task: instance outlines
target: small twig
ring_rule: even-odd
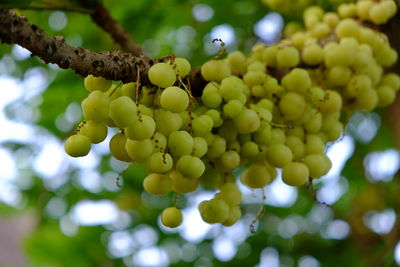
[[[169,59],[170,60],[170,64],[172,65],[175,70],[176,66],[176,65],[174,61],[175,61],[176,56],[172,54],[164,56],[159,60],[161,61],[165,61],[165,59]]]
[[[116,183],[117,187],[118,187],[122,188],[122,184],[120,182],[121,178],[120,180],[121,176],[119,174],[116,179]]]
[[[331,208],[331,205],[317,199],[316,192],[314,186],[312,177],[311,179],[310,177],[306,185],[306,189],[308,189],[312,195],[313,198],[315,202],[316,202],[321,205]]]
[[[179,76],[177,77],[180,84],[188,94],[191,100],[196,101],[196,100],[193,96],[191,92],[188,88],[183,82],[182,78]]]
[[[270,125],[276,128],[290,129],[294,129],[295,127],[292,125],[286,125],[278,123],[275,123],[271,121],[267,121]]]
[[[255,218],[252,221],[249,228],[250,229],[250,233],[254,234],[255,232],[256,234],[256,224],[264,214],[265,212],[265,207],[264,202],[266,198],[265,193],[266,192],[262,189],[261,188],[262,196],[262,202],[258,211]]]
[[[156,110],[159,108],[159,102],[161,101],[159,101],[161,93],[161,88],[159,87],[158,86],[156,92],[153,102],[153,109]],[[153,112],[155,118],[155,116],[156,112]]]
[[[122,82],[119,82],[115,87],[111,93],[110,91],[109,97],[110,97],[116,92],[118,88],[122,86]]]
[[[120,187],[121,188],[123,184],[124,183],[121,183],[122,174],[129,168],[129,166],[127,167],[122,171],[120,172],[116,178],[116,183],[117,187]]]
[[[194,102],[193,99],[196,99],[192,96],[191,92],[192,92],[190,80],[189,78],[186,78],[187,84],[187,89],[190,93],[190,97],[191,96],[193,97],[189,99],[188,113],[189,119],[188,128],[189,126],[189,133],[192,137],[193,135],[193,129],[192,125],[193,117],[192,111],[193,113],[193,106]],[[193,152],[194,154],[194,151]]]
[[[216,60],[222,57],[225,52],[226,51],[224,47],[225,47],[225,43],[222,40],[222,39],[217,38],[212,40],[212,43],[219,42],[220,42],[220,46],[221,48],[218,52],[213,58],[215,60]]]
[[[174,207],[178,208],[179,193],[176,192],[174,197],[173,204]]]
[[[140,70],[137,65],[137,74],[135,88],[135,99],[137,107],[139,107],[139,97],[140,81]]]
[[[132,54],[135,56],[139,56],[142,55],[141,47],[133,41],[126,30],[115,20],[111,16],[109,12],[106,7],[102,4],[98,4],[95,8],[93,13],[91,15],[92,20],[103,30],[109,34],[116,43],[120,45],[123,50]]]
[[[86,121],[84,120],[80,122],[79,121],[78,125],[77,125],[72,133],[72,135],[77,134],[79,133],[81,129],[86,123]]]

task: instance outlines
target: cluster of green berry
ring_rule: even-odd
[[[240,204],[242,196],[232,171],[241,166],[246,166],[240,177],[240,182],[250,188],[263,188],[277,177],[277,168],[282,168],[282,182],[292,186],[299,186],[327,174],[332,164],[325,154],[327,143],[337,140],[343,133],[342,113],[360,110],[370,111],[379,106],[392,104],[400,87],[400,78],[398,74],[385,72],[385,68],[392,66],[397,60],[397,53],[390,45],[386,36],[363,25],[363,19],[378,23],[386,21],[396,13],[391,0],[372,3],[368,1],[340,5],[338,13],[326,13],[318,6],[309,7],[304,12],[305,29],[299,29],[290,33],[287,38],[272,46],[255,45],[249,58],[239,51],[231,53],[224,59],[212,59],[202,65],[201,74],[208,83],[200,90],[202,94],[197,98],[192,96],[190,85],[186,79],[191,70],[190,62],[182,58],[171,58],[165,62],[156,63],[148,70],[148,78],[153,86],[142,86],[138,83],[116,84],[99,77],[88,76],[85,80],[85,87],[91,93],[82,103],[84,120],[74,133],[65,143],[65,152],[74,157],[84,156],[89,152],[91,144],[103,141],[107,134],[107,127],[116,127],[119,131],[110,140],[110,153],[119,160],[129,162],[143,162],[149,171],[143,181],[143,187],[149,193],[156,195],[171,193],[186,194],[194,191],[200,186],[218,190],[212,199],[201,202],[198,208],[204,221],[210,223],[220,223],[226,226],[233,225],[241,216]],[[176,227],[182,223],[182,212],[174,205],[164,210],[161,215],[161,222],[168,227]],[[367,15],[365,7],[373,4],[369,10]]]

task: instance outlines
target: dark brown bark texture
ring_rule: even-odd
[[[83,77],[91,74],[98,77],[103,77],[109,80],[120,81],[125,83],[135,81],[139,76],[141,85],[147,85],[152,86],[148,78],[148,71],[151,66],[160,61],[157,59],[152,59],[142,55],[136,56],[130,52],[126,53],[119,51],[104,51],[99,53],[83,48],[71,46],[66,43],[63,36],[56,36],[52,37],[45,34],[43,30],[37,26],[29,23],[26,17],[16,15],[12,10],[0,8],[0,42],[10,44],[17,44],[25,48],[31,52],[33,56],[37,56],[47,63],[57,64],[61,69],[71,69]],[[200,73],[200,69],[193,68],[186,81],[191,85],[192,94],[195,96],[200,96],[205,82]],[[132,42],[127,36],[121,38],[121,43],[127,42],[122,47],[127,46],[134,50],[140,47]],[[114,27],[120,28],[116,23],[111,28],[103,29],[108,32],[112,31]],[[112,19],[103,17],[95,16],[95,20]],[[124,30],[121,28],[121,32],[116,35],[125,34]],[[106,10],[96,12],[105,12],[109,15]],[[116,42],[117,37],[112,36]]]
[[[6,9],[0,9],[0,41],[9,44],[17,44],[29,50],[34,56],[38,56],[46,63],[52,63],[56,64],[63,69],[72,69],[78,74],[84,77],[90,74],[103,77],[110,80],[128,82],[135,81],[139,72],[142,84],[149,83],[147,76],[147,72],[150,66],[158,60],[151,59],[144,56],[135,56],[131,53],[125,53],[118,51],[104,51],[99,53],[78,47],[71,46],[66,43],[64,37],[60,36],[56,36],[52,37],[45,34],[42,29],[35,25],[31,25],[25,17],[16,15],[13,11]]]
[[[104,6],[103,4],[98,4],[95,8],[93,13],[91,15],[92,20],[102,29],[106,32],[110,34],[113,40],[118,44],[119,44],[124,51],[132,53],[135,56],[141,56],[141,47],[135,43],[133,41],[123,27],[115,20],[111,16],[108,10]]]

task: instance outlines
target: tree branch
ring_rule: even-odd
[[[13,9],[13,8],[22,9],[45,10],[60,10],[77,12],[89,14],[96,25],[111,36],[114,41],[126,52],[130,52],[135,56],[139,56],[142,54],[141,50],[141,46],[135,43],[131,38],[128,33],[116,20],[112,18],[109,12],[105,6],[100,3],[96,5],[87,6],[82,0],[80,0],[82,6],[69,6],[58,3],[49,2],[44,5],[34,5],[4,4],[0,4],[0,8]]]
[[[30,51],[32,55],[37,56],[42,59],[45,63],[52,63],[56,64],[63,69],[72,69],[78,74],[84,77],[90,74],[103,77],[109,80],[128,82],[135,81],[139,71],[141,84],[152,86],[148,79],[148,68],[160,60],[150,58],[143,56],[135,56],[131,53],[123,53],[119,51],[105,51],[98,53],[83,48],[67,45],[63,36],[56,36],[52,37],[45,34],[42,29],[35,25],[28,23],[27,18],[17,15],[11,10],[0,8],[0,41],[4,43],[13,44],[18,44]],[[193,68],[186,81],[191,85],[192,94],[199,97],[206,82],[200,74],[200,69]]]
[[[68,11],[77,12],[85,14],[91,14],[95,11],[83,7],[73,6],[69,6],[61,5],[57,6],[57,5],[48,6],[38,5],[39,6],[32,5],[4,4],[0,4],[0,8],[12,9],[29,10],[61,10]]]
[[[134,42],[129,36],[129,35],[121,25],[117,21],[113,19],[108,11],[103,4],[99,4],[95,7],[94,11],[91,15],[92,20],[102,29],[109,34],[110,34],[114,41],[119,44],[124,51],[132,53],[135,56],[139,56],[142,54],[141,47]]]
[[[147,73],[150,66],[158,61],[143,56],[139,57],[135,56],[130,53],[124,53],[117,51],[105,51],[98,53],[78,47],[74,47],[67,44],[62,36],[51,37],[45,34],[38,26],[29,24],[27,18],[16,15],[13,11],[6,9],[0,9],[0,41],[9,44],[15,43],[31,51],[33,55],[39,56],[45,63],[54,63],[63,69],[73,69],[75,72],[84,77],[90,74],[104,77],[110,80],[120,80],[124,82],[134,81],[137,76],[137,71],[139,71],[142,84],[149,84]]]

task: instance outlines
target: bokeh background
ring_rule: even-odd
[[[400,184],[399,175],[400,105],[398,100],[390,107],[369,113],[357,113],[345,118],[349,121],[344,137],[330,145],[327,153],[333,163],[333,168],[327,175],[316,182],[313,188],[295,188],[287,186],[278,179],[265,189],[265,200],[261,190],[251,190],[241,187],[245,199],[241,206],[244,216],[238,223],[229,228],[203,223],[197,211],[199,201],[210,198],[214,192],[201,189],[179,198],[178,205],[183,208],[184,224],[173,231],[160,225],[159,212],[171,203],[173,196],[152,196],[142,191],[142,182],[145,169],[141,164],[128,165],[111,157],[108,152],[108,139],[101,144],[93,146],[89,156],[77,159],[68,157],[63,150],[63,142],[82,118],[80,102],[88,94],[83,87],[83,79],[69,70],[61,70],[55,65],[46,65],[21,46],[1,44],[0,49],[0,266],[288,266],[312,267],[323,266],[387,266],[400,265]],[[210,41],[219,37],[225,42],[227,51],[241,50],[248,54],[255,43],[273,44],[279,40],[285,23],[293,22],[301,23],[301,10],[311,2],[316,2],[331,11],[339,1],[287,1],[291,5],[277,6],[278,13],[255,0],[194,0],[190,1],[176,0],[103,0],[104,4],[149,56],[157,58],[170,54],[188,58],[194,66],[199,66],[218,52],[220,47]],[[16,11],[44,29],[48,35],[64,35],[68,44],[97,51],[118,49],[117,45],[91,21],[90,16],[79,12],[46,9],[51,2],[71,7],[75,6],[75,1],[16,1],[22,8]],[[251,233],[250,226],[261,206],[265,208],[263,215],[256,223],[256,233]],[[32,11],[32,6],[40,7]]]

